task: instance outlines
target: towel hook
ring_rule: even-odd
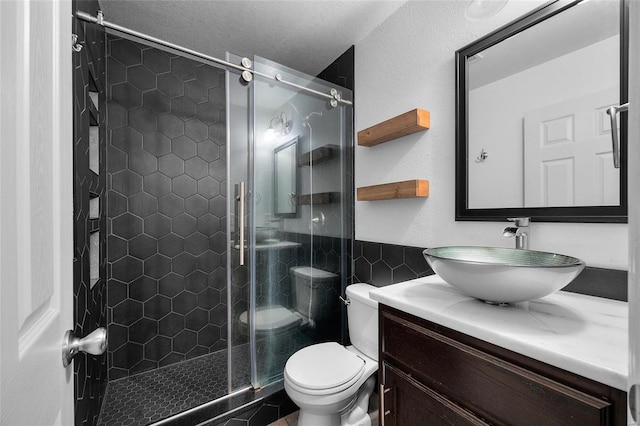
[[[72,34],[72,47],[73,51],[78,52],[80,52],[81,51],[83,47],[81,43],[78,41],[78,37],[76,34]]]
[[[483,149],[482,148],[480,154],[477,158],[476,156],[475,162],[477,163],[481,163],[485,161],[488,157],[488,152]]]

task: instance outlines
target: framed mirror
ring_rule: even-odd
[[[274,215],[280,217],[295,217],[297,213],[296,197],[297,192],[297,137],[292,140],[279,146],[274,149]]]
[[[530,216],[534,221],[589,222],[627,222],[626,145],[626,113],[620,113],[618,120],[621,155],[621,168],[613,168],[611,123],[606,108],[627,102],[628,22],[625,1],[580,0],[550,2],[519,19],[456,51],[456,220],[473,220],[504,221],[507,217]]]

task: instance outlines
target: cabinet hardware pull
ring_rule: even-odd
[[[391,391],[391,388],[389,388],[385,389],[384,384],[379,384],[380,390],[380,408],[379,412],[381,413],[380,418],[380,426],[385,426],[385,417],[390,414],[391,414],[391,411],[385,409],[385,395]]]
[[[384,384],[379,384],[380,390],[380,414],[381,412],[380,419],[380,426],[385,426],[385,406],[384,408],[385,393]]]

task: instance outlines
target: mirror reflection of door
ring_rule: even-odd
[[[604,107],[621,104],[620,83],[620,6],[618,2],[581,2],[532,26],[520,30],[515,37],[510,37],[466,56],[465,102],[467,107],[466,122],[466,161],[468,197],[466,206],[470,209],[521,208],[583,206],[620,206],[620,173],[609,166],[611,138]],[[476,160],[483,151],[489,154],[485,162]],[[528,143],[532,138],[538,140],[537,144]],[[524,120],[529,128],[522,129]]]
[[[296,138],[274,149],[274,215],[281,217],[295,217],[297,210],[296,195],[297,197],[296,186],[297,154],[297,138]]]
[[[618,88],[612,88],[524,113],[524,207],[619,205],[620,201],[620,180],[619,169],[613,168],[610,121],[605,111],[607,107],[618,104]]]

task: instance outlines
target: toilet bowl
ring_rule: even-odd
[[[284,377],[285,390],[294,403],[300,407],[298,426],[368,426],[372,423],[367,413],[369,399],[375,384],[375,374],[378,368],[378,332],[377,303],[369,298],[369,291],[375,287],[365,284],[355,284],[347,287],[346,292],[348,301],[347,310],[350,336],[353,345],[345,347],[335,342],[320,343],[303,348],[292,355],[285,364]]]
[[[307,324],[314,326],[316,321],[327,317],[338,310],[338,294],[336,290],[339,285],[339,275],[330,272],[307,266],[290,267],[291,280],[293,285],[294,303],[294,308],[287,308],[277,304],[256,308],[254,320],[257,337],[283,333]],[[249,313],[245,311],[238,318],[241,332],[244,336],[249,334]]]
[[[260,337],[285,333],[300,326],[304,323],[303,317],[298,313],[279,305],[271,305],[257,308],[255,314],[255,328],[256,336]],[[239,315],[240,331],[245,336],[249,336],[249,315],[246,310]]]

